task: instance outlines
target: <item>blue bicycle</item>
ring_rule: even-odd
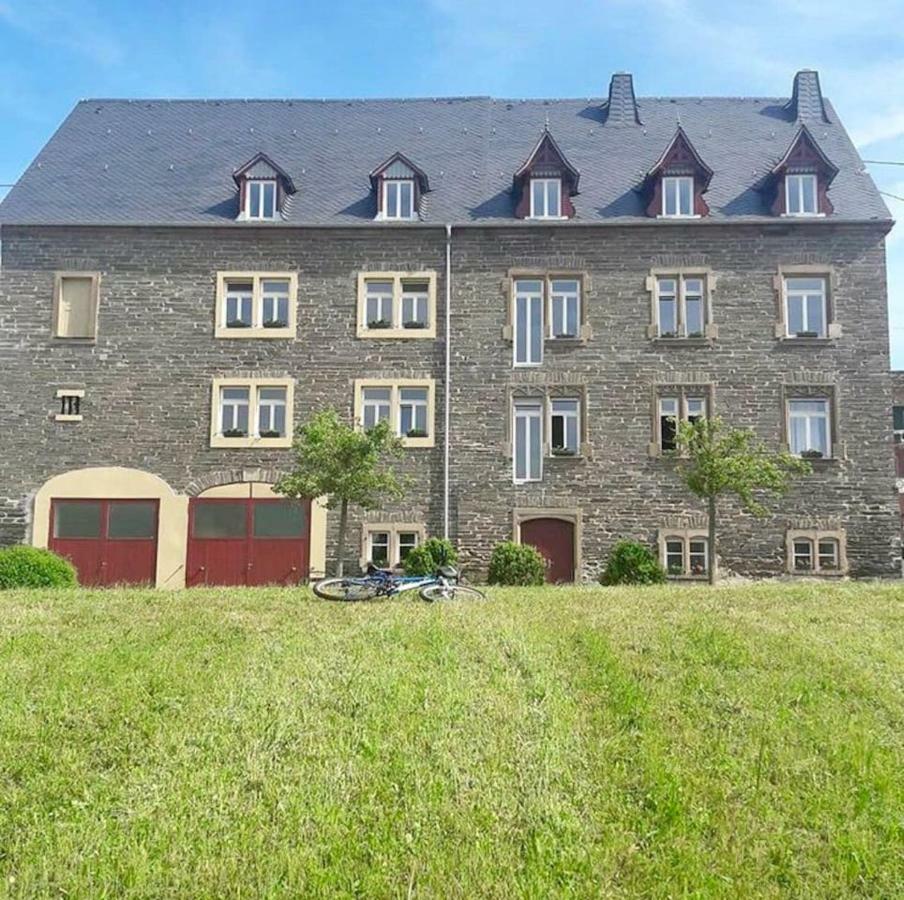
[[[322,599],[346,601],[366,600],[396,596],[405,592],[417,590],[421,599],[430,602],[452,600],[486,600],[485,594],[475,588],[459,584],[459,572],[451,566],[442,566],[433,576],[399,576],[390,571],[369,565],[365,575],[356,577],[347,576],[321,580],[313,585],[314,594]]]

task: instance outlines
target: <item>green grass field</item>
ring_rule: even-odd
[[[0,893],[18,897],[681,897],[900,897],[904,892],[904,590],[900,585],[763,585],[715,588],[497,590],[486,604],[442,606],[406,601],[357,605],[323,604],[302,591],[0,593]]]

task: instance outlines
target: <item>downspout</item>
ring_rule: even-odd
[[[443,538],[450,539],[450,470],[451,374],[451,256],[452,224],[446,224],[445,267],[445,356],[444,379],[444,452],[443,469],[444,477]]]

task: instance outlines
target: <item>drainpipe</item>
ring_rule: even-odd
[[[443,533],[445,539],[450,539],[450,472],[451,370],[451,258],[452,224],[446,224],[445,267],[445,356],[444,379],[444,453],[443,468],[444,478]]]

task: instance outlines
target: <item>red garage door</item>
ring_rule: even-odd
[[[86,585],[155,584],[157,549],[158,501],[139,499],[119,500],[97,499],[53,499],[51,505],[49,547],[55,552],[70,559],[77,570],[80,583]]]
[[[547,561],[546,581],[554,583],[574,581],[575,561],[574,542],[575,530],[573,522],[555,518],[544,517],[522,521],[520,528],[521,543],[533,545]]]
[[[197,499],[190,500],[187,566],[187,585],[239,585],[296,584],[306,578],[308,569],[310,504],[297,501],[273,499]]]

